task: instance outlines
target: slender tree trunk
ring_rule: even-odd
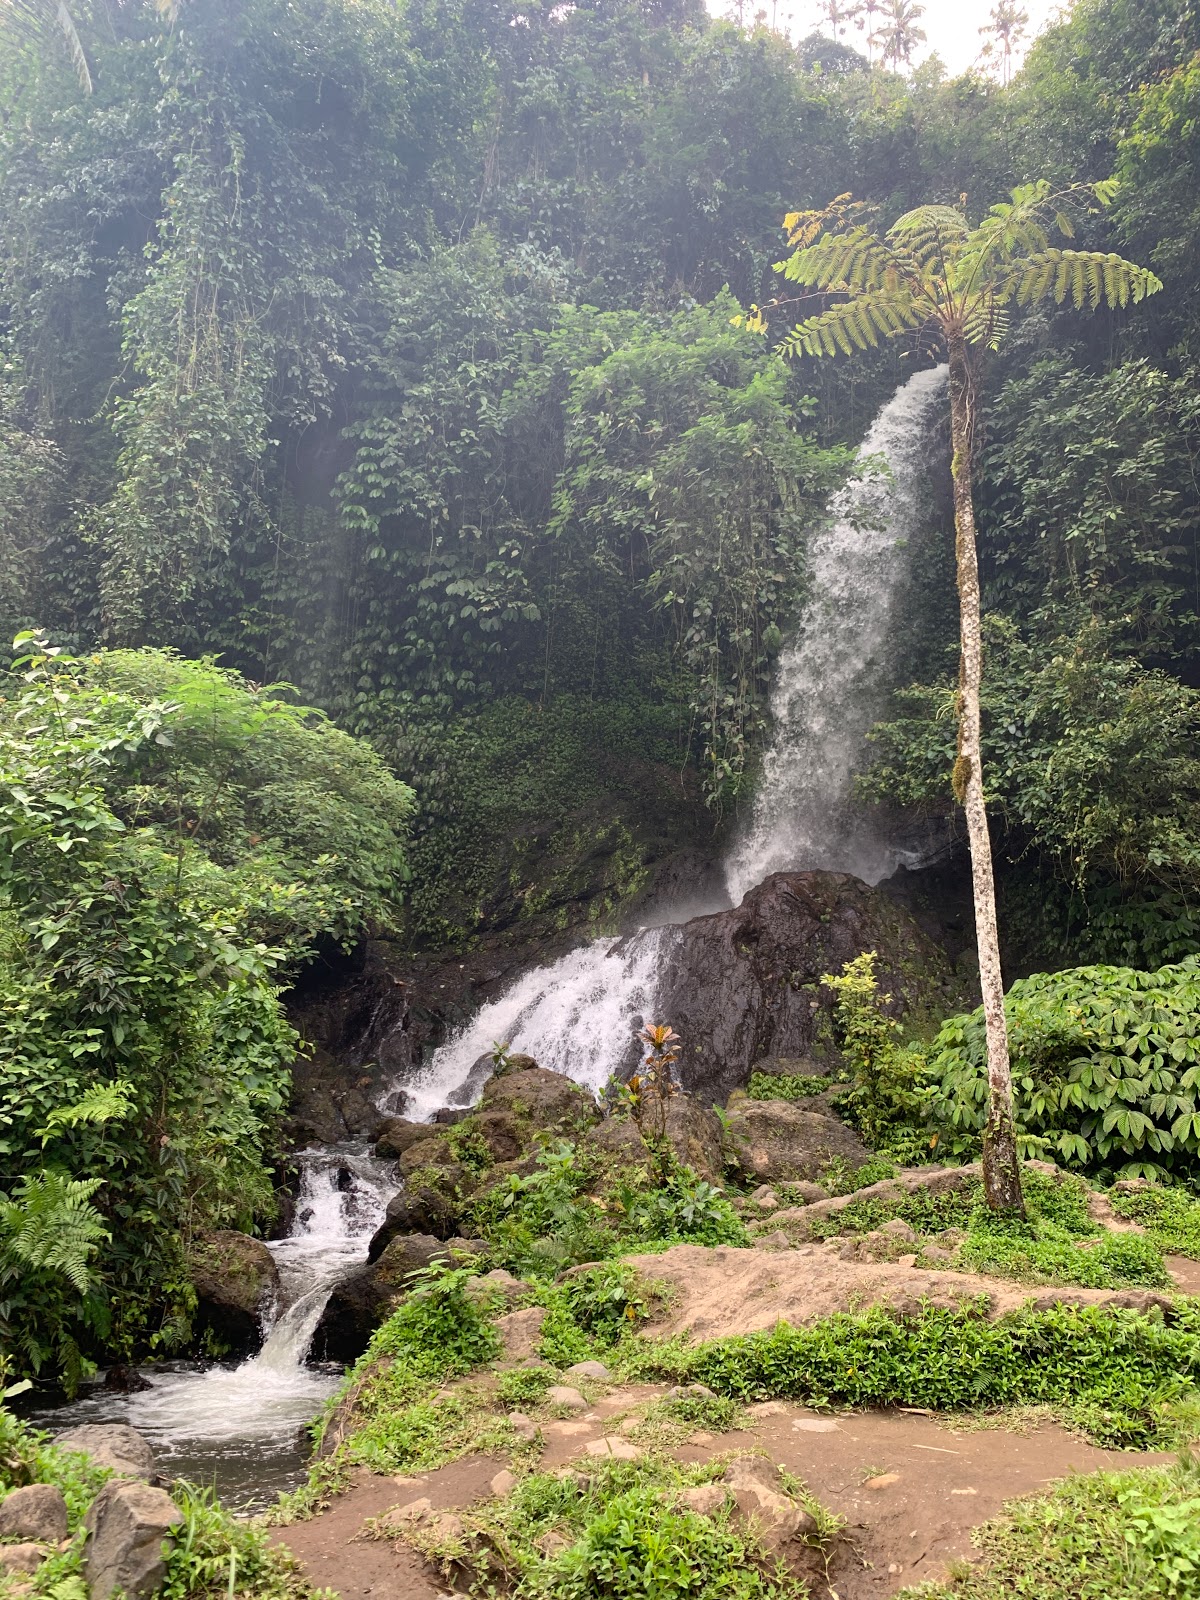
[[[952,470],[961,633],[958,752],[953,775],[954,793],[965,809],[970,850],[978,955],[987,1040],[989,1108],[984,1134],[983,1162],[985,1195],[989,1208],[1025,1213],[1016,1143],[1004,996],[999,950],[991,845],[984,800],[981,748],[981,705],[982,651],[980,592],[972,487],[972,462],[975,433],[975,375],[968,350],[961,338],[951,338],[949,351],[952,440]]]

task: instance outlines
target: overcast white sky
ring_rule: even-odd
[[[978,31],[987,21],[994,0],[924,0],[925,14],[920,23],[929,38],[920,59],[936,50],[951,74],[958,74],[970,67],[977,59],[984,40]],[[775,23],[796,38],[805,36],[818,27],[819,6],[813,0],[775,0]],[[1025,45],[1063,7],[1059,0],[1022,0],[1030,20]],[[772,16],[772,0],[745,0],[744,10],[747,20],[757,10],[765,10],[769,21]],[[844,37],[847,42],[860,49],[863,35],[852,25]],[[721,14],[729,14],[728,0],[710,1],[710,9]],[[827,25],[820,31],[829,32]]]

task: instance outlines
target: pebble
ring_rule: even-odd
[[[909,1268],[915,1267],[917,1260],[917,1255],[914,1253],[907,1253],[897,1258],[897,1264],[902,1267]]]
[[[593,1360],[588,1360],[576,1363],[566,1369],[566,1376],[581,1379],[589,1379],[597,1381],[608,1381],[611,1375],[609,1369],[601,1362]]]
[[[815,1417],[799,1417],[792,1422],[792,1430],[813,1433],[826,1433],[840,1430],[839,1425],[831,1419]]]
[[[490,1489],[493,1495],[499,1498],[507,1497],[517,1485],[517,1477],[510,1471],[504,1469],[497,1473],[490,1481]]]
[[[864,1488],[871,1491],[881,1491],[900,1481],[901,1474],[894,1472],[890,1472],[873,1477],[864,1483]]]
[[[507,1421],[521,1442],[531,1443],[536,1440],[538,1432],[537,1426],[529,1416],[518,1411],[508,1414]]]
[[[778,1401],[771,1400],[757,1403],[747,1408],[747,1414],[756,1419],[767,1418],[786,1414],[787,1408],[784,1404]]]

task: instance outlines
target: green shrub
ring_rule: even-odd
[[[666,1369],[675,1381],[684,1375],[737,1399],[789,1398],[816,1405],[914,1405],[949,1411],[1019,1404],[1049,1404],[1061,1407],[1102,1443],[1142,1449],[1170,1432],[1169,1402],[1195,1397],[1200,1375],[1200,1310],[1183,1309],[1170,1327],[1157,1318],[1115,1308],[1058,1306],[1038,1312],[1027,1308],[993,1322],[978,1311],[927,1307],[911,1318],[899,1319],[880,1307],[863,1314],[840,1314],[802,1329],[780,1323],[775,1329],[714,1341],[685,1353],[672,1345]],[[640,1372],[653,1371],[653,1351],[641,1352]]]
[[[1180,1187],[1156,1187],[1127,1192],[1113,1191],[1109,1197],[1114,1210],[1122,1217],[1139,1223],[1158,1247],[1165,1251],[1200,1260],[1200,1204],[1192,1193]]]
[[[895,1600],[1012,1600],[1013,1595],[1038,1600],[1186,1600],[1197,1593],[1200,1576],[1200,1468],[1190,1456],[1176,1464],[1121,1472],[1072,1476],[1046,1494],[1010,1504],[1004,1517],[985,1525],[976,1536],[984,1561],[967,1567],[963,1563],[950,1581],[901,1590]]]
[[[1153,973],[1100,965],[1035,976],[1014,983],[1006,997],[1019,1142],[1023,1156],[1043,1155],[1086,1172],[1159,1178],[1195,1170],[1200,1141],[1200,958],[1193,957]],[[986,1052],[982,1009],[946,1021],[929,1053],[927,1075],[934,1088],[930,1119],[942,1133],[941,1148],[973,1150],[984,1124],[987,1105]]]
[[[497,1397],[505,1404],[517,1408],[540,1401],[555,1380],[554,1372],[544,1367],[519,1368],[502,1374],[497,1385]]]
[[[972,1216],[968,1233],[958,1253],[958,1264],[977,1271],[997,1273],[1013,1279],[1108,1288],[1139,1286],[1170,1288],[1173,1284],[1157,1245],[1147,1238],[1133,1233],[1102,1233],[1082,1239],[1053,1223],[1037,1218],[1026,1220],[995,1213],[981,1206]]]
[[[770,1100],[775,1099],[794,1102],[817,1096],[833,1086],[836,1080],[830,1076],[807,1076],[795,1074],[771,1074],[755,1071],[751,1075],[746,1087],[747,1097],[757,1100]]]

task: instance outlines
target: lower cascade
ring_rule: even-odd
[[[101,1389],[69,1406],[33,1416],[35,1421],[56,1430],[93,1422],[126,1422],[146,1435],[165,1471],[203,1483],[217,1477],[223,1496],[265,1501],[296,1478],[308,1453],[304,1429],[338,1385],[339,1370],[305,1365],[313,1334],[337,1278],[362,1259],[395,1185],[389,1164],[375,1160],[363,1146],[343,1144],[300,1154],[300,1183],[292,1232],[269,1246],[279,1269],[283,1297],[259,1354],[236,1365],[218,1364],[199,1371],[193,1362],[156,1366],[145,1388],[127,1395]]]

